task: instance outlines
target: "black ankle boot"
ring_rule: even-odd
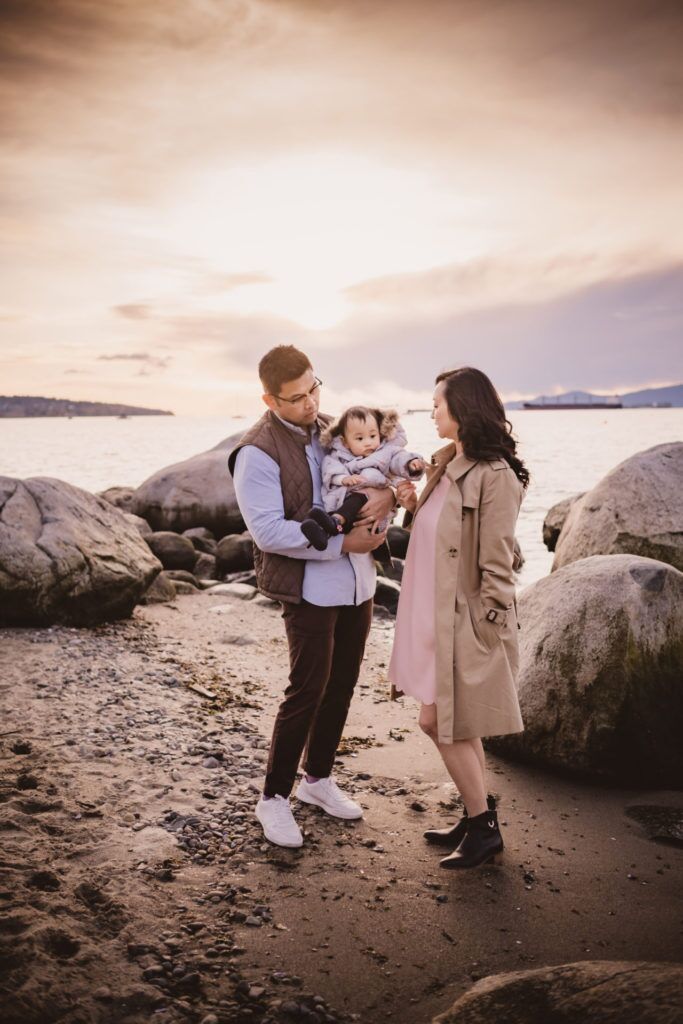
[[[449,869],[463,869],[475,867],[490,861],[504,849],[503,840],[498,826],[497,813],[489,810],[473,817],[466,819],[466,834],[457,849],[450,855],[440,861],[440,866]]]
[[[329,537],[335,536],[340,532],[339,527],[339,521],[322,509],[314,505],[309,512],[307,516],[307,520],[312,520],[320,526]]]
[[[307,518],[301,524],[301,531],[312,546],[317,550],[322,551],[326,550],[328,546],[328,536],[324,529],[316,522],[312,518]]]
[[[452,849],[456,849],[465,837],[468,817],[466,808],[463,817],[452,827],[440,829],[430,829],[424,832],[424,838],[431,844],[450,847]],[[490,793],[487,797],[487,806],[490,811],[496,810],[496,800]]]

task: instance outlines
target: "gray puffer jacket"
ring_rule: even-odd
[[[327,512],[335,511],[342,503],[348,494],[355,491],[363,491],[364,487],[387,487],[395,478],[418,480],[424,471],[413,473],[408,467],[409,462],[422,456],[406,450],[407,436],[394,410],[384,413],[381,430],[382,439],[378,449],[367,456],[354,456],[346,446],[342,436],[332,438],[328,430],[321,434],[321,443],[327,452],[322,461],[322,494],[324,507]],[[341,484],[341,479],[353,475],[361,475],[364,483],[350,487]]]

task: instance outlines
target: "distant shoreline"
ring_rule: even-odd
[[[106,403],[49,398],[41,396],[0,396],[0,418],[64,418],[87,417],[111,417],[126,418],[134,416],[173,416],[172,411],[132,406],[119,403]]]
[[[149,417],[156,416],[175,417],[174,412],[154,411],[147,412],[131,412],[123,414],[111,412],[79,413],[13,413],[11,414],[0,412],[0,419],[20,419],[35,418],[39,419],[56,418],[65,419],[84,418],[105,418],[124,419],[136,417]]]

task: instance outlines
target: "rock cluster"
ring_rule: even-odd
[[[683,478],[683,442],[655,446],[622,462],[587,493],[570,496],[548,510],[543,526],[543,541],[555,555],[552,575],[525,588],[519,599],[520,640],[519,694],[525,726],[523,734],[489,739],[489,746],[500,752],[573,772],[642,784],[679,785],[683,779],[683,756],[678,738],[683,727],[683,620],[683,506],[680,483]]]

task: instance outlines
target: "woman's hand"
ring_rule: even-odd
[[[403,480],[397,484],[397,499],[404,508],[413,513],[417,505],[417,493],[415,485],[411,481]]]

